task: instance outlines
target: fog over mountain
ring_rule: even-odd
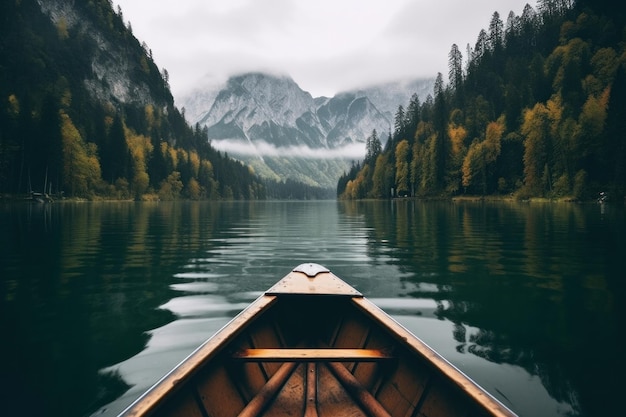
[[[334,188],[338,177],[355,161],[362,160],[365,154],[365,141],[375,129],[384,143],[393,124],[394,115],[399,105],[406,106],[414,93],[423,98],[432,92],[433,80],[425,79],[402,83],[393,83],[340,93],[332,97],[313,97],[288,76],[279,76],[260,73],[248,73],[229,78],[224,84],[198,89],[181,99],[181,105],[185,110],[186,117],[190,122],[207,128],[208,138],[214,147],[252,166],[260,175],[276,179],[296,178],[309,184]],[[325,161],[322,168],[314,161]]]
[[[355,94],[366,96],[388,119],[392,125],[399,105],[403,105],[405,109],[413,94],[417,94],[421,101],[424,101],[429,94],[433,95],[433,90],[435,78],[422,78],[411,80],[399,81],[370,86],[357,90]]]

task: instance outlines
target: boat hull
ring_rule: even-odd
[[[259,298],[199,348],[121,415],[192,416],[230,417],[235,416],[369,416],[515,416],[512,412],[416,337],[355,290],[324,268],[307,264],[307,268],[297,268]]]

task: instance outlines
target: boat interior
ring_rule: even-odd
[[[191,375],[189,382],[175,392],[159,415],[211,417],[256,416],[321,416],[385,416],[410,417],[490,415],[476,405],[475,400],[430,361],[407,346],[405,338],[377,321],[370,302],[361,297],[326,295],[306,296],[296,295],[265,296],[270,307],[263,309],[234,334],[231,341]]]

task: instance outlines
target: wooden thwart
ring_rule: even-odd
[[[378,349],[310,349],[296,348],[292,349],[276,348],[268,349],[264,347],[259,349],[243,349],[238,351],[233,354],[233,358],[253,362],[346,362],[354,361],[365,362],[371,362],[391,359],[394,357],[384,350]]]

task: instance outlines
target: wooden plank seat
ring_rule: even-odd
[[[383,360],[393,359],[393,356],[387,351],[383,349],[342,349],[324,348],[320,349],[290,348],[259,348],[255,349],[243,349],[235,352],[232,357],[235,359],[253,362],[373,362]]]

